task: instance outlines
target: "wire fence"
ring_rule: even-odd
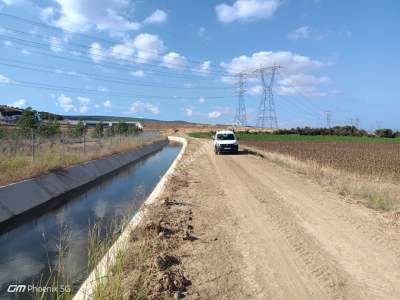
[[[28,131],[9,130],[0,134],[0,156],[4,157],[30,157],[32,161],[38,160],[43,156],[49,155],[62,157],[74,155],[79,156],[84,156],[90,154],[112,153],[117,151],[122,146],[140,145],[149,140],[158,136],[159,132],[136,132],[129,134],[116,134],[110,135],[94,136],[93,131],[88,130],[83,132],[80,136],[72,136],[66,131],[62,131],[58,133],[50,135],[43,135],[38,129],[32,129]]]

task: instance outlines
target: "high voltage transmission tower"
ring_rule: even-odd
[[[328,110],[328,111],[325,112],[326,124],[326,128],[331,128],[332,114],[332,112]]]
[[[281,67],[275,64],[272,68],[268,68],[268,70],[271,70],[271,75],[269,83],[267,85],[266,78],[266,74],[267,68],[260,66],[260,68],[255,71],[260,77],[262,85],[263,90],[262,97],[260,102],[258,114],[257,119],[257,127],[265,128],[266,124],[271,128],[278,128],[278,123],[275,106],[274,97],[272,89],[273,84],[275,80],[276,71]]]
[[[238,98],[238,105],[234,121],[235,125],[240,126],[247,126],[247,120],[245,102],[244,95],[246,91],[245,87],[246,83],[245,82],[246,78],[244,73],[239,73],[235,76],[237,76],[237,82],[236,82]]]

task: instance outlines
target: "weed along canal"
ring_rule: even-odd
[[[0,231],[0,299],[32,299],[33,294],[25,293],[8,293],[7,289],[13,284],[41,287],[59,287],[76,291],[93,267],[93,256],[99,255],[98,245],[104,245],[104,241],[111,236],[116,237],[121,229],[121,220],[126,219],[135,213],[167,170],[180,151],[181,145],[170,143],[167,146],[128,165],[116,172],[99,180],[68,197],[61,206],[54,208],[11,228]]]

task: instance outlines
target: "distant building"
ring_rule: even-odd
[[[132,121],[127,121],[123,123],[125,123],[129,126],[134,126],[140,130],[143,130],[143,126],[140,122]],[[117,125],[120,122],[114,121],[102,121],[103,127],[105,128],[109,128]],[[89,128],[94,128],[99,121],[87,120],[82,120],[83,123]],[[68,120],[68,124],[73,125],[77,125],[77,124],[82,121],[74,120]]]
[[[22,114],[23,110],[22,109],[14,108],[6,106],[0,106],[0,120],[1,122],[10,123],[16,123]]]

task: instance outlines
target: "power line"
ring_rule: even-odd
[[[52,58],[64,60],[68,62],[75,62],[98,66],[103,67],[114,70],[127,71],[133,71],[133,66],[131,66],[120,64],[103,63],[97,62],[94,64],[92,60],[86,59],[80,59],[72,57],[68,57],[55,54],[48,51],[46,52],[39,51],[35,49],[34,53],[44,56]],[[188,75],[173,74],[166,72],[150,70],[145,70],[155,76],[182,79],[188,80]],[[14,45],[9,46],[21,50],[25,49]],[[197,79],[207,79],[209,78],[199,76]],[[41,47],[34,46],[32,47],[42,49]],[[17,43],[21,43],[18,40]],[[45,49],[47,50],[47,46]]]
[[[0,16],[9,18],[14,20],[20,23],[23,23],[33,25],[44,28],[47,28],[54,31],[61,32],[65,32],[71,34],[80,36],[91,40],[104,42],[110,45],[115,45],[116,41],[109,40],[102,37],[95,36],[79,32],[75,32],[70,30],[62,29],[59,28],[42,22],[39,22],[32,20],[9,14],[4,13],[0,13]],[[150,49],[143,49],[139,48],[140,51],[143,52],[151,54],[159,54],[158,52],[149,50]],[[203,61],[190,59],[187,59],[188,62],[192,62],[194,64],[199,64],[204,63],[204,59]],[[216,65],[215,67],[220,69],[223,70],[223,69]]]
[[[169,76],[176,76],[180,74],[183,75],[189,76],[206,77],[206,75],[211,76],[218,76],[233,77],[228,73],[224,73],[214,72],[210,71],[206,73],[195,69],[176,69],[163,65],[152,64],[146,61],[142,58],[138,57],[136,58],[143,60],[142,62],[133,61],[128,59],[116,58],[110,59],[110,57],[106,55],[98,53],[92,53],[92,56],[99,59],[99,61],[88,60],[91,64],[96,64],[100,65],[105,63],[100,63],[100,61],[104,61],[109,63],[116,64],[120,67],[131,68],[138,65],[142,67],[146,67],[153,71],[157,72],[159,74],[166,74]],[[7,39],[19,44],[23,44],[35,48],[48,50],[51,42],[47,40],[47,43],[35,41],[30,40],[2,34],[0,34],[0,37]],[[76,49],[69,46],[59,47],[56,46],[53,48],[63,51],[63,50],[76,51]],[[80,46],[85,48],[86,52],[90,50],[90,47]],[[71,60],[71,57],[66,58]],[[54,53],[52,56],[55,57]],[[175,72],[175,74],[170,74]]]
[[[227,95],[225,96],[208,96],[204,95],[198,96],[170,96],[152,95],[136,94],[114,93],[110,93],[107,91],[102,92],[97,90],[72,87],[40,83],[36,82],[26,81],[10,82],[0,82],[0,84],[8,85],[12,85],[20,87],[34,88],[41,89],[49,90],[66,91],[73,93],[86,94],[90,94],[106,96],[122,97],[126,97],[130,98],[135,97],[151,98],[164,99],[162,98],[177,99],[181,98],[188,99],[199,99],[199,97],[203,97],[209,99],[227,99],[232,97]]]
[[[24,62],[16,60],[10,60],[8,61],[22,63],[23,65],[6,62],[0,59],[0,65],[7,66],[7,67],[16,68],[38,72],[63,76],[83,78],[84,76],[98,81],[114,83],[125,85],[134,86],[153,87],[171,89],[178,89],[187,90],[191,89],[212,90],[232,90],[228,87],[216,87],[198,86],[187,88],[181,86],[167,85],[160,85],[159,83],[142,81],[140,83],[134,82],[131,80],[127,80],[119,78],[107,76],[101,76],[96,74],[84,72],[74,73],[55,70],[45,68],[41,66],[30,64],[28,65]]]

